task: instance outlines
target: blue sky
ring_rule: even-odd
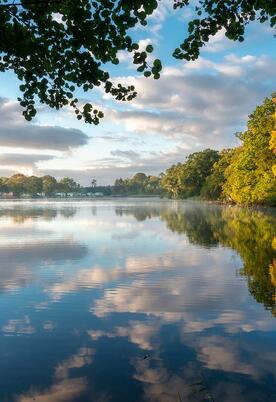
[[[38,175],[51,174],[57,177],[70,176],[84,184],[89,184],[92,178],[96,178],[99,184],[110,184],[118,177],[128,177],[139,171],[149,174],[157,174],[163,171],[173,163],[182,162],[189,153],[198,151],[208,147],[218,149],[237,145],[235,132],[244,129],[248,115],[264,97],[269,96],[275,89],[275,73],[276,69],[275,50],[275,39],[272,31],[267,24],[253,23],[247,27],[245,41],[241,43],[232,42],[225,38],[223,32],[218,33],[202,51],[199,60],[192,62],[178,61],[171,56],[173,51],[185,37],[187,30],[187,24],[192,14],[191,8],[173,11],[169,0],[164,0],[159,8],[151,18],[147,27],[139,27],[131,32],[142,47],[151,42],[154,46],[153,56],[161,58],[164,66],[160,80],[145,78],[134,69],[129,54],[119,53],[120,65],[110,67],[109,72],[116,81],[135,85],[138,95],[136,99],[128,103],[114,101],[99,90],[89,93],[77,92],[78,98],[92,103],[105,112],[105,117],[99,126],[89,125],[76,120],[73,112],[67,109],[57,112],[41,106],[33,123],[25,122],[21,115],[21,111],[15,99],[20,95],[16,77],[11,73],[0,73],[0,176],[6,176],[19,172]]]

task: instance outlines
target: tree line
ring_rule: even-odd
[[[168,168],[161,179],[161,185],[171,198],[186,198],[196,196],[210,200],[220,200],[231,201],[235,203],[276,205],[276,154],[275,108],[272,99],[267,98],[249,117],[246,131],[236,134],[242,144],[236,148],[217,151],[209,149],[189,155],[184,163],[179,163]]]
[[[44,196],[51,197],[61,193],[65,195],[73,194],[84,195],[90,195],[97,194],[105,196],[116,196],[159,195],[164,194],[164,190],[161,188],[160,177],[138,173],[131,178],[123,179],[116,179],[114,185],[103,186],[97,185],[96,179],[91,179],[91,186],[82,186],[73,179],[69,177],[64,177],[58,181],[55,177],[48,175],[42,177],[34,176],[26,176],[20,172],[9,177],[0,177],[0,193],[12,193],[13,196],[19,197],[26,195],[33,197],[40,196]]]
[[[122,179],[123,178],[117,179],[116,178],[113,189],[113,194],[122,196],[127,195],[161,195],[165,194],[164,190],[161,186],[160,176],[156,176],[150,175],[148,176],[144,173],[136,173],[132,178]]]
[[[174,199],[183,199],[191,197],[199,197],[206,200],[218,200],[236,203],[276,205],[276,152],[275,107],[272,99],[266,98],[262,104],[256,108],[249,118],[246,131],[236,134],[240,141],[241,145],[235,148],[220,151],[208,149],[190,154],[183,163],[178,163],[170,167],[158,176],[136,173],[132,178],[117,178],[112,186],[98,186],[96,179],[91,179],[91,186],[83,187],[71,178],[65,177],[58,181],[53,177],[48,175],[41,177],[32,176],[28,177],[22,174],[16,174],[8,178],[0,178],[0,192],[11,192],[16,196],[27,194],[33,196],[39,195],[52,196],[59,192],[66,193],[78,193],[83,194],[98,193],[105,196],[146,196],[150,195],[161,196],[167,196]]]
[[[208,149],[190,154],[183,163],[174,164],[158,176],[147,176],[143,173],[139,173],[129,179],[119,179],[115,181],[113,195],[127,195],[150,194],[164,196],[175,199],[181,199],[196,197],[207,200],[216,200],[241,204],[257,204],[276,205],[276,152],[275,107],[273,101],[276,97],[271,99],[267,98],[255,110],[249,117],[246,131],[235,134],[239,139],[241,145],[235,148],[225,149],[221,151]]]
[[[61,192],[67,194],[71,192],[78,192],[82,187],[71,178],[65,177],[59,180],[49,175],[46,175],[42,177],[32,176],[25,176],[24,174],[18,173],[8,178],[4,177],[0,177],[0,193],[13,193],[13,195],[19,197],[25,194],[32,196],[36,196],[42,194],[47,196],[51,196],[56,193]]]

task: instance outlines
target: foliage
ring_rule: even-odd
[[[276,130],[273,130],[270,141],[270,148],[275,155],[276,153]],[[273,164],[272,169],[274,176],[276,176],[276,163],[274,163],[274,166]],[[275,119],[276,121],[276,118]]]
[[[203,151],[190,154],[187,158],[185,163],[174,165],[168,169],[162,179],[162,185],[172,198],[186,198],[192,196],[200,195],[201,188],[206,178],[210,175],[213,165],[219,158],[218,152],[210,149],[207,149]]]
[[[66,193],[66,194],[70,192],[76,192],[80,187],[81,186],[72,179],[72,178],[65,177],[61,179],[58,184],[58,189],[62,192]]]
[[[0,193],[12,192],[14,196],[33,196],[44,195],[48,197],[54,196],[58,193],[63,193],[67,195],[70,193],[86,194],[100,193],[106,196],[110,196],[114,195],[118,196],[137,195],[162,195],[163,191],[160,185],[160,177],[150,175],[148,176],[143,173],[138,173],[129,179],[117,179],[113,186],[108,185],[104,186],[97,185],[96,179],[91,179],[91,187],[83,187],[71,178],[65,177],[58,181],[53,177],[49,175],[46,175],[42,177],[32,176],[26,176],[22,174],[16,174],[8,178],[0,177]]]
[[[181,177],[183,165],[181,163],[177,163],[179,164],[173,165],[167,169],[164,175],[162,176],[161,181],[161,185],[167,193],[171,198],[181,198],[182,188]]]
[[[229,197],[235,202],[240,203],[259,203],[276,204],[276,181],[272,172],[272,168],[276,160],[276,156],[272,151],[269,146],[272,131],[274,127],[274,107],[273,102],[269,99],[265,99],[262,105],[257,107],[255,111],[249,116],[247,129],[244,133],[239,133],[239,137],[242,142],[242,146],[236,149],[232,162],[225,172],[226,182],[223,187],[224,194]]]
[[[245,28],[248,23],[257,19],[261,22],[269,21],[271,27],[276,26],[276,6],[274,0],[253,0],[249,1],[239,0],[233,0],[229,1],[221,0],[202,0],[197,3],[195,8],[198,16],[199,17],[188,23],[188,29],[189,35],[174,53],[175,57],[180,59],[193,60],[199,56],[200,49],[209,41],[210,37],[214,35],[222,29],[225,28],[225,36],[229,39],[242,42],[244,39]],[[174,8],[181,7],[188,5],[190,0],[175,0]]]
[[[215,162],[212,168],[211,174],[207,177],[201,189],[201,195],[203,199],[216,200],[221,199],[222,197],[223,186],[226,181],[225,175],[225,171],[227,167],[231,164],[233,156],[235,151],[232,149],[224,149],[219,154],[219,161]]]
[[[43,192],[48,196],[54,193],[54,192],[57,188],[57,182],[55,178],[49,175],[45,175],[47,176],[44,176],[40,179],[42,180]]]
[[[272,96],[272,100],[274,104],[275,108],[274,113],[274,123],[273,132],[272,130],[269,146],[270,144],[270,148],[275,155],[276,153],[276,93],[273,93]],[[272,168],[273,173],[276,177],[276,161]]]
[[[122,196],[131,195],[162,195],[162,190],[160,186],[160,178],[155,176],[150,175],[148,176],[143,173],[136,173],[132,178],[128,179],[122,179],[122,178],[115,180],[112,192],[113,195],[118,195]]]
[[[204,199],[230,201],[235,203],[276,205],[276,182],[275,178],[276,170],[275,125],[273,100],[267,98],[249,117],[247,128],[245,132],[237,134],[242,143],[238,148],[224,150],[220,152],[208,149],[189,155],[184,163],[173,165],[165,171],[160,183],[170,198],[186,198],[199,195]]]
[[[93,188],[97,186],[97,181],[94,177],[91,181],[91,187],[93,187]]]
[[[0,194],[1,192],[5,192],[7,191],[6,180],[5,178],[1,178],[0,176]]]
[[[26,176],[22,174],[16,174],[8,178],[0,177],[0,192],[4,193],[7,192],[11,192],[15,196],[19,197],[23,195],[34,196],[45,194],[47,196],[51,196],[58,192],[66,192],[64,193],[75,192],[80,189],[80,185],[76,183],[73,179],[67,178],[63,178],[58,182],[53,176],[47,175],[42,177],[32,176]]]
[[[41,178],[35,176],[31,176],[27,178],[25,182],[24,189],[27,193],[31,194],[35,194],[42,193],[43,187],[43,182]]]
[[[26,188],[26,184],[27,178],[25,175],[21,174],[16,174],[12,176],[5,181],[4,180],[5,187],[6,185],[7,190],[14,193],[14,195],[19,196],[24,192]]]
[[[118,53],[122,51],[130,52],[138,71],[148,77],[152,75],[155,79],[159,79],[162,66],[160,59],[155,59],[150,66],[147,61],[147,55],[153,51],[152,45],[148,45],[143,51],[130,35],[130,30],[140,25],[146,25],[148,18],[161,4],[163,0],[130,0],[126,1],[96,0],[84,0],[80,1],[68,0],[23,0],[16,2],[9,0],[1,0],[0,5],[0,71],[13,70],[21,82],[20,89],[23,94],[19,101],[24,109],[23,113],[26,119],[30,120],[36,115],[36,100],[58,110],[66,105],[73,108],[78,119],[83,118],[85,122],[97,124],[104,114],[89,103],[82,105],[74,95],[76,87],[81,87],[85,92],[100,86],[117,100],[125,101],[133,99],[136,95],[135,88],[131,85],[114,84],[108,71],[110,66],[119,64]],[[242,41],[244,37],[244,28],[251,21],[257,19],[261,22],[268,20],[272,28],[276,24],[275,11],[276,7],[274,0],[258,0],[246,1],[242,0],[222,1],[202,0],[196,4],[195,11],[197,15],[188,25],[188,36],[174,52],[174,58],[190,60],[198,58],[201,47],[208,42],[211,36],[225,28],[225,34],[229,39]],[[189,5],[189,0],[174,0],[174,9]]]
[[[188,156],[187,160],[184,165],[183,170],[182,182],[184,187],[184,193],[189,196],[198,195],[200,194],[201,188],[204,183],[206,179],[210,174],[212,170],[214,163],[218,161],[219,157],[219,154],[216,150],[207,149],[205,151],[199,152],[194,153]]]
[[[156,59],[150,67],[147,62],[147,55],[153,51],[152,46],[148,46],[145,51],[139,51],[139,47],[128,34],[128,30],[138,24],[146,25],[146,19],[158,5],[157,1],[149,1],[145,4],[141,1],[111,1],[107,0],[93,1],[89,0],[75,1],[69,0],[57,1],[22,1],[15,4],[8,0],[0,3],[1,60],[0,65],[0,71],[13,70],[19,79],[24,82],[19,86],[24,95],[19,100],[24,109],[23,114],[27,120],[31,120],[36,114],[35,104],[37,99],[53,108],[59,109],[67,105],[73,107],[78,119],[84,118],[85,122],[97,124],[104,115],[89,103],[82,106],[74,95],[76,87],[81,87],[85,91],[91,90],[96,87],[102,86],[104,90],[118,100],[124,101],[133,99],[136,95],[134,87],[114,84],[110,79],[110,75],[106,70],[109,64],[118,65],[118,52],[124,50],[133,53],[133,63],[137,65],[138,71],[143,72],[147,76],[153,75],[157,79],[162,68],[160,60]]]

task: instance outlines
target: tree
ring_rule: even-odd
[[[129,195],[162,195],[162,190],[160,186],[160,178],[155,176],[147,175],[143,173],[136,173],[132,178],[122,179],[116,179],[113,187],[113,195],[120,195],[124,196]]]
[[[219,158],[219,152],[209,149],[203,151],[190,154],[187,158],[185,163],[174,165],[167,170],[161,181],[161,184],[166,191],[174,198],[187,198],[187,197],[199,195],[203,184],[206,178],[210,175],[213,165]]]
[[[229,167],[225,170],[226,182],[223,187],[223,191],[225,195],[230,197],[234,202],[252,204],[250,203],[276,204],[276,181],[272,171],[273,166],[276,162],[276,156],[270,148],[271,133],[274,127],[274,106],[271,99],[266,98],[261,106],[258,106],[254,112],[249,117],[246,132],[237,134],[242,142],[242,146],[236,149],[232,162]]]
[[[61,191],[67,194],[67,193],[72,192],[76,192],[79,188],[80,187],[72,178],[64,177],[59,181],[58,186],[60,190]]]
[[[147,175],[144,173],[137,173],[133,176],[132,180],[133,182],[144,183],[147,179]]]
[[[114,187],[113,189],[114,195],[124,195],[126,191],[126,188],[124,180],[121,178],[115,180]]]
[[[97,180],[96,179],[92,179],[91,181],[91,185],[94,189],[97,185]]]
[[[139,172],[140,173],[136,173],[127,183],[128,188],[131,194],[142,194],[146,192],[145,188],[147,180],[147,175]]]
[[[43,182],[41,178],[39,177],[33,176],[31,176],[26,178],[25,187],[26,192],[31,195],[37,195],[37,194],[42,192],[43,186]]]
[[[184,195],[189,196],[199,195],[202,187],[206,179],[210,174],[214,164],[216,162],[219,160],[219,155],[218,151],[207,149],[206,150],[199,152],[194,153],[189,155],[185,164],[183,168],[182,177],[183,189]]]
[[[161,184],[162,188],[166,191],[171,198],[180,198],[182,190],[181,175],[183,165],[181,163],[177,163],[179,164],[173,165],[167,169],[165,173],[162,177],[161,180]]]
[[[0,2],[0,71],[13,70],[21,82],[20,89],[23,94],[19,101],[24,109],[23,113],[26,119],[30,120],[35,116],[37,100],[53,108],[59,109],[65,106],[71,106],[75,111],[77,118],[97,125],[104,114],[89,103],[81,106],[74,94],[76,87],[80,87],[85,91],[101,86],[117,100],[128,101],[137,96],[133,85],[124,86],[113,82],[107,69],[110,64],[116,65],[119,63],[118,52],[123,50],[131,53],[138,71],[149,77],[159,78],[162,65],[160,59],[155,59],[150,66],[147,61],[147,55],[153,51],[152,45],[148,45],[143,51],[130,35],[130,30],[140,24],[146,26],[148,17],[160,6],[162,0],[121,0],[117,1],[105,0],[84,0],[80,1],[66,0],[20,0],[16,1],[7,0]],[[188,35],[179,48],[175,49],[173,55],[178,59],[192,60],[198,58],[200,49],[220,30],[225,29],[225,35],[232,40],[243,41],[245,25],[257,18],[261,23],[268,20],[272,28],[276,23],[275,13],[276,11],[275,0],[233,0],[229,1],[217,0],[203,0],[196,3],[195,9],[196,17],[188,24]],[[189,0],[174,0],[174,9],[181,8],[189,4]]]
[[[19,196],[25,192],[26,190],[26,184],[27,178],[25,175],[21,174],[17,173],[19,174],[16,174],[7,179],[6,184],[8,191],[12,192],[15,194],[13,195]]]
[[[223,197],[222,192],[223,194],[223,186],[226,181],[225,172],[228,166],[231,164],[235,150],[233,149],[224,149],[219,154],[219,161],[215,162],[212,168],[211,174],[207,177],[203,185],[201,190],[201,194],[202,198],[207,199],[214,200],[219,199]]]
[[[275,155],[276,153],[276,93],[275,91],[272,95],[272,100],[274,104],[275,108],[274,117],[274,121],[275,123],[273,131],[272,130],[269,146],[270,144],[270,148]],[[276,176],[276,161],[275,163],[272,167],[273,174]]]
[[[7,189],[6,183],[7,179],[4,177],[0,177],[0,193],[5,192]]]
[[[160,184],[160,177],[149,175],[147,178],[147,179],[146,183],[144,187],[146,192],[150,194],[162,194],[162,190]]]
[[[46,196],[48,196],[54,193],[57,189],[57,182],[55,178],[49,175],[46,175],[42,177],[42,189]]]

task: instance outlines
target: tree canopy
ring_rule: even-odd
[[[72,192],[76,192],[80,189],[80,185],[70,178],[65,177],[58,181],[52,176],[48,175],[42,177],[32,176],[26,176],[20,173],[17,173],[8,178],[2,177],[0,179],[0,193],[12,192],[14,196],[19,197],[25,194],[31,196],[36,196],[40,194],[44,194],[47,196],[53,195],[57,192],[62,192],[67,193]]]
[[[171,198],[184,198],[200,195],[203,199],[224,200],[231,201],[235,203],[276,205],[276,182],[275,178],[276,168],[275,133],[275,108],[272,99],[267,98],[249,117],[246,131],[236,134],[241,142],[241,146],[231,149],[224,150],[220,152],[208,149],[189,155],[183,163],[179,163],[167,169],[161,180],[161,184]]]
[[[96,179],[91,179],[91,186],[82,186],[72,178],[68,177],[64,177],[59,180],[52,176],[46,175],[41,177],[35,176],[26,176],[20,173],[17,173],[9,177],[0,177],[0,196],[29,197],[52,197],[59,196],[60,192],[64,196],[73,195],[82,196],[98,194],[105,196],[159,196],[164,195],[165,191],[161,188],[160,181],[160,177],[151,175],[148,176],[143,173],[137,173],[132,178],[126,179],[119,179],[115,180],[114,185],[97,185]]]
[[[130,195],[162,195],[164,191],[162,189],[160,185],[160,177],[155,176],[151,175],[147,176],[146,174],[142,173],[136,173],[132,178],[126,179],[116,179],[112,190],[112,194],[115,195],[125,196]]]
[[[235,153],[235,149],[224,149],[219,154],[219,159],[212,167],[211,173],[206,179],[202,186],[201,191],[201,196],[205,199],[213,200],[220,199],[222,195],[224,185],[226,181],[225,172],[227,168],[231,163]]]
[[[30,121],[36,114],[38,100],[52,108],[59,109],[67,105],[73,108],[79,120],[83,118],[85,122],[98,124],[103,115],[102,111],[95,109],[91,103],[82,104],[75,96],[75,91],[78,86],[86,92],[100,86],[117,100],[128,101],[134,98],[137,94],[133,85],[115,84],[109,73],[109,66],[119,64],[118,52],[123,50],[131,53],[138,71],[148,77],[159,78],[162,65],[160,59],[155,59],[151,66],[147,60],[147,55],[153,51],[152,45],[148,45],[145,50],[141,50],[131,35],[131,29],[139,25],[146,25],[149,17],[161,5],[162,0],[50,0],[0,0],[0,72],[12,70],[22,82],[20,88],[22,95],[19,99],[25,118]],[[228,0],[202,0],[195,3],[195,18],[189,22],[187,36],[173,54],[176,59],[195,60],[199,55],[200,49],[208,42],[211,37],[224,28],[226,37],[232,40],[243,41],[245,26],[251,21],[258,19],[261,23],[268,21],[273,28],[276,23],[276,5],[274,0]],[[173,0],[172,5],[175,10],[189,5],[189,0]]]
[[[206,149],[204,151],[193,153],[188,156],[183,164],[180,163],[169,168],[164,175],[161,182],[166,191],[174,198],[186,198],[192,196],[199,195],[202,187],[205,180],[211,173],[212,168],[214,164],[219,158],[219,154],[216,150]]]
[[[270,147],[272,132],[275,126],[274,115],[274,105],[271,99],[267,98],[249,117],[246,131],[238,135],[243,145],[236,150],[231,163],[225,171],[226,179],[224,186],[224,193],[228,195],[233,201],[240,203],[266,203],[275,204],[276,200],[276,181],[272,170],[276,160],[276,156]]]

